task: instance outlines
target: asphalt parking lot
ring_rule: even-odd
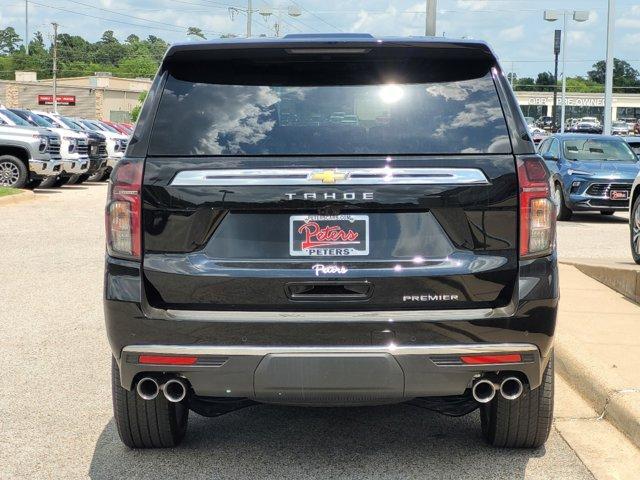
[[[470,478],[585,479],[593,477],[578,446],[568,442],[560,430],[555,427],[546,446],[538,450],[503,450],[487,447],[480,438],[478,414],[453,419],[407,405],[343,409],[306,409],[256,405],[212,420],[192,415],[187,439],[179,449],[159,451],[130,451],[119,442],[112,418],[109,369],[110,353],[104,332],[102,308],[103,209],[107,184],[86,184],[51,190],[38,190],[34,201],[0,207],[0,230],[2,286],[0,290],[0,358],[4,379],[0,394],[0,478],[366,478],[387,479],[410,478]],[[595,254],[620,258],[628,253],[625,216],[582,215],[559,227],[560,257],[576,257]],[[555,415],[574,421],[571,394],[561,381]]]
[[[558,255],[561,260],[576,260],[581,259],[613,261],[627,263],[632,262],[629,241],[629,218],[627,212],[618,212],[610,217],[590,212],[588,213],[574,213],[570,221],[558,222]]]

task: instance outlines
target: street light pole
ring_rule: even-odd
[[[562,79],[561,102],[561,116],[560,133],[564,133],[565,125],[566,92],[566,53],[568,41],[567,22],[567,14],[566,10],[563,14],[563,25],[564,45],[562,45]]]
[[[606,136],[611,134],[612,106],[613,72],[614,65],[613,48],[613,41],[615,14],[615,0],[608,0],[608,13],[607,32],[606,55],[605,86],[604,111],[604,128],[603,132]]]
[[[252,0],[248,0],[247,15],[246,38],[250,38],[251,37],[252,19],[252,11],[253,13],[252,4]]]
[[[52,71],[53,77],[52,76],[53,86],[53,109],[54,113],[57,113],[57,33],[58,23],[53,22],[54,37],[53,42],[53,67]]]
[[[436,20],[437,0],[426,0],[426,10],[425,33],[426,36],[435,36],[436,32]]]
[[[557,92],[558,70],[558,57],[560,52],[561,46],[561,30],[555,30],[554,39],[554,74],[553,97],[553,101],[552,114],[553,120],[554,130],[557,131]]]
[[[28,0],[25,0],[25,47],[26,55],[29,55],[29,36],[28,15]]]

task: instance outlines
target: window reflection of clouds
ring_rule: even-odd
[[[271,87],[237,86],[226,86],[222,88],[212,88],[207,84],[195,84],[185,93],[173,90],[171,95],[163,95],[163,109],[168,112],[174,112],[173,123],[177,125],[186,125],[195,130],[189,134],[199,139],[198,144],[193,146],[192,154],[243,154],[240,144],[255,144],[263,140],[276,123],[272,120],[268,120],[260,117],[270,116],[269,108],[280,101],[279,95]],[[189,118],[180,118],[185,115]]]
[[[465,153],[509,153],[511,144],[494,140],[506,134],[506,127],[492,77],[488,76],[471,80],[433,84],[403,84],[404,100],[393,105],[384,104],[379,97],[380,85],[326,86],[322,87],[230,85],[195,83],[169,79],[162,98],[154,130],[153,154],[221,155],[312,154],[363,154],[460,152]]]

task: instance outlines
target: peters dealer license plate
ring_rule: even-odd
[[[290,217],[290,255],[295,256],[356,256],[369,254],[369,217],[365,215],[345,215],[329,216],[307,215],[295,215]]]
[[[626,200],[628,199],[628,195],[629,193],[625,190],[612,190],[609,192],[609,196],[611,200]]]

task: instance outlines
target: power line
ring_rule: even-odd
[[[138,17],[128,14],[118,12],[113,10],[100,7],[92,5],[75,0],[63,0],[65,1],[76,4],[91,8],[109,13],[114,15],[118,15],[137,20],[164,25],[170,26],[175,28],[176,24]],[[221,32],[206,31],[206,33],[214,34],[218,34]]]
[[[318,19],[323,23],[334,29],[339,32],[342,32],[343,30],[336,26],[330,23],[321,17],[317,14],[307,9],[303,6],[298,3],[294,0],[291,0],[293,4],[297,5],[300,8]]]
[[[134,23],[111,19],[94,15],[79,12],[59,7],[55,7],[50,5],[40,3],[30,0],[30,3],[36,5],[69,13],[79,15],[104,21],[114,23],[132,26],[136,27],[167,31],[175,33],[185,33],[186,29],[171,29],[164,27],[155,26],[138,24]]]

